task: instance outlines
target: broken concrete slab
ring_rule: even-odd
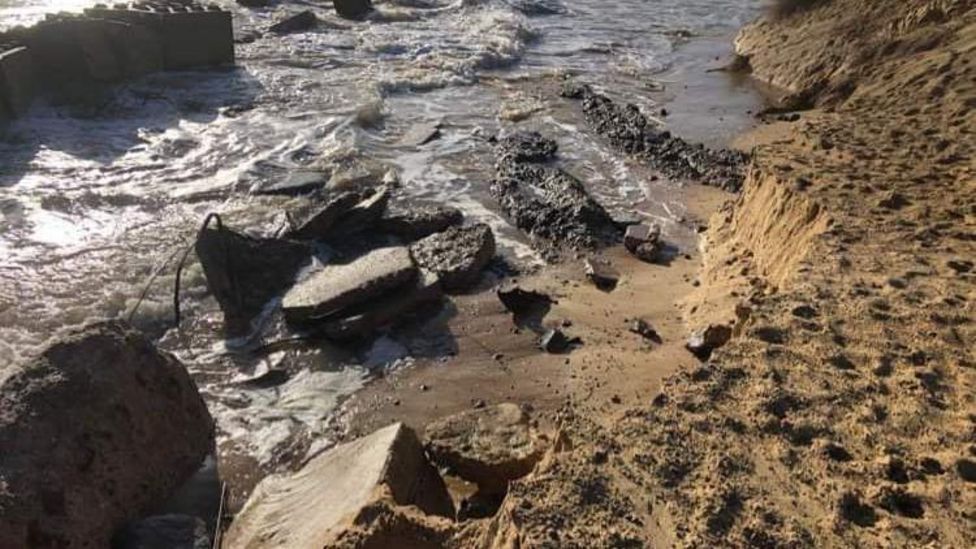
[[[164,501],[197,470],[214,445],[214,423],[193,381],[175,356],[160,351],[140,333],[117,321],[98,322],[60,334],[39,354],[14,370],[0,385],[0,475],[0,547],[108,547],[115,529]]]
[[[403,318],[403,316],[425,303],[435,302],[444,295],[437,275],[422,269],[413,285],[399,287],[358,307],[343,312],[340,317],[326,322],[321,328],[327,337],[334,339],[348,339],[367,336],[383,326],[391,325]]]
[[[644,261],[652,262],[657,259],[662,246],[660,238],[661,234],[661,230],[659,226],[655,224],[641,223],[627,227],[624,238],[624,244],[626,249],[636,257]]]
[[[271,299],[281,294],[293,284],[299,269],[310,263],[312,251],[311,246],[305,243],[273,238],[257,238],[234,231],[218,223],[216,228],[207,227],[199,233],[195,248],[206,278],[208,287],[218,302],[224,315],[225,334],[229,337],[241,337],[252,332],[251,320],[257,316]]]
[[[314,458],[296,473],[270,476],[259,484],[226,533],[223,546],[239,549],[314,547],[333,547],[349,532],[373,521],[377,509],[385,507],[414,506],[431,515],[453,518],[453,503],[437,471],[427,462],[423,447],[413,431],[398,422],[359,439],[338,446]]]
[[[325,319],[349,307],[356,306],[381,295],[387,291],[404,285],[415,279],[418,274],[418,270],[406,247],[390,247],[375,250],[345,265],[329,265],[293,287],[283,298],[283,307],[286,318],[291,322],[306,322]]]
[[[411,254],[420,266],[437,274],[445,290],[449,292],[461,292],[469,289],[479,281],[483,270],[494,256],[496,251],[494,234],[487,224],[476,224],[464,227],[454,227],[442,232],[431,235],[417,242],[410,247]]]
[[[508,483],[530,473],[542,455],[543,448],[530,427],[528,415],[517,405],[509,402],[497,405],[468,411],[430,423],[425,430],[426,447],[433,461],[461,478],[477,484],[481,492],[488,493],[505,493]]]
[[[390,208],[380,219],[377,224],[377,229],[396,236],[407,241],[413,241],[445,230],[453,226],[461,224],[463,220],[463,213],[456,208],[441,206],[406,206],[408,207]]]
[[[296,14],[279,21],[270,27],[269,31],[276,34],[286,34],[304,31],[315,27],[319,21],[312,11],[305,10]]]
[[[341,238],[356,234],[373,227],[386,211],[390,200],[390,192],[387,188],[383,187],[369,194],[342,216],[333,229],[331,237],[336,238]]]

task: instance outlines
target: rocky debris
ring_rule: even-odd
[[[620,275],[608,262],[594,258],[588,258],[584,260],[584,274],[598,289],[609,292],[615,289],[619,281]]]
[[[547,138],[536,132],[526,132],[520,131],[503,138],[498,141],[499,156],[503,159],[513,162],[524,162],[537,163],[546,162],[554,158],[558,149],[558,145],[554,140]]]
[[[287,320],[291,322],[306,322],[325,319],[353,306],[359,305],[381,295],[387,291],[401,286],[415,279],[419,273],[406,247],[390,247],[372,251],[348,264],[327,266],[294,286],[283,298],[283,309]]]
[[[286,34],[305,31],[315,27],[319,21],[312,11],[305,10],[277,22],[270,27],[269,31],[276,34]]]
[[[332,0],[337,13],[343,18],[356,20],[361,19],[373,11],[371,0]]]
[[[484,223],[461,227],[454,227],[442,232],[433,234],[411,245],[410,250],[412,256],[419,266],[436,274],[447,292],[461,292],[469,289],[479,281],[483,270],[494,256],[496,251],[494,235],[490,227]]]
[[[686,344],[686,348],[699,359],[703,361],[707,361],[714,350],[726,344],[732,338],[732,330],[729,326],[722,324],[710,324],[705,329],[695,332],[688,340]]]
[[[329,175],[320,171],[308,170],[296,170],[288,173],[280,179],[268,180],[260,180],[251,187],[250,192],[256,195],[280,195],[295,196],[305,194],[323,188],[328,180]]]
[[[296,224],[297,226],[285,233],[285,237],[299,240],[314,240],[327,238],[332,230],[349,211],[361,201],[362,197],[358,192],[341,192],[333,197],[321,208],[307,216],[305,220]]]
[[[168,498],[195,471],[213,447],[213,422],[197,388],[182,365],[171,355],[159,352],[144,336],[119,322],[99,322],[62,334],[35,357],[8,376],[0,387],[0,464],[3,487],[0,491],[0,547],[108,547],[115,529]]]
[[[441,122],[434,122],[432,123],[422,123],[413,127],[403,135],[400,141],[400,145],[408,147],[419,147],[435,141],[441,137]]]
[[[414,241],[445,230],[453,226],[462,224],[463,216],[461,211],[455,208],[442,206],[432,206],[428,207],[418,206],[419,207],[391,208],[377,221],[377,229],[396,236],[407,241]]]
[[[386,210],[389,203],[390,193],[385,187],[374,191],[342,215],[334,226],[332,233],[328,238],[341,238],[353,235],[374,227],[377,222]]]
[[[631,332],[641,336],[645,339],[652,341],[660,345],[663,341],[658,332],[644,319],[636,319],[631,323],[630,330]]]
[[[661,249],[662,243],[660,239],[661,231],[659,226],[643,223],[629,226],[625,232],[624,241],[625,248],[632,254],[643,261],[652,262],[656,260]]]
[[[348,339],[365,336],[384,326],[394,324],[405,315],[423,304],[437,301],[443,296],[443,290],[436,274],[422,269],[414,284],[397,288],[385,294],[380,298],[371,300],[358,307],[354,307],[325,322],[321,329],[327,337],[334,339]]]
[[[563,97],[581,100],[585,117],[596,132],[607,138],[614,147],[641,158],[650,166],[670,178],[696,181],[735,193],[741,188],[747,156],[737,151],[727,150],[710,150],[701,145],[694,145],[665,131],[657,130],[637,106],[630,104],[622,107],[603,95],[596,93],[589,86],[567,83],[562,92]]]
[[[245,549],[276,547],[295,547],[372,546],[367,544],[339,544],[340,540],[359,530],[379,528],[372,536],[388,535],[398,521],[384,520],[393,512],[411,512],[403,506],[413,506],[430,515],[453,518],[453,504],[440,476],[427,461],[423,447],[413,431],[398,422],[357,440],[342,444],[314,458],[296,473],[271,476],[260,482],[224,536],[224,546]],[[405,537],[400,542],[412,548]]]
[[[540,339],[539,344],[540,349],[550,354],[561,354],[565,353],[571,349],[572,345],[579,341],[576,339],[571,339],[567,336],[559,328],[554,328],[546,331]]]
[[[241,337],[251,332],[251,320],[259,314],[270,300],[285,291],[293,284],[298,270],[310,262],[312,249],[306,244],[283,239],[254,237],[234,231],[223,226],[218,217],[216,228],[206,227],[200,231],[195,244],[195,250],[205,274],[208,287],[223,311],[225,334],[231,337]]]
[[[555,143],[536,134],[519,134],[500,140],[494,178],[489,190],[504,212],[516,226],[534,238],[537,244],[551,252],[557,247],[590,248],[616,241],[619,237],[619,232],[608,212],[588,194],[581,182],[561,169],[528,163],[551,158],[555,151]]]
[[[517,404],[503,403],[497,405],[471,410],[432,422],[426,428],[425,437],[427,450],[433,461],[461,478],[477,484],[480,491],[487,494],[504,494],[510,482],[529,474],[542,455],[543,449],[529,425],[529,418]]]
[[[506,309],[513,313],[514,323],[518,326],[526,326],[534,328],[539,328],[543,319],[549,311],[552,305],[556,303],[549,295],[533,290],[527,290],[515,285],[497,289],[496,294]]]
[[[268,7],[271,3],[271,0],[236,0],[237,4],[245,7],[252,8]]]
[[[128,525],[118,532],[113,539],[111,547],[115,549],[211,549],[211,543],[206,524],[202,519],[186,515],[170,514],[150,517]]]

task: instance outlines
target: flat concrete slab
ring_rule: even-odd
[[[343,533],[369,520],[369,508],[380,502],[416,506],[427,513],[440,516],[453,516],[453,504],[438,473],[427,461],[416,433],[398,422],[355,441],[336,447],[312,460],[297,473],[270,477],[261,482],[227,531],[223,546],[237,549],[294,548],[332,547]]]
[[[413,285],[397,288],[361,307],[356,308],[327,323],[324,328],[326,336],[333,339],[348,339],[368,335],[383,326],[394,324],[404,315],[424,304],[440,299],[443,295],[439,279],[436,274],[422,269],[420,275]]]
[[[296,285],[284,296],[283,307],[286,318],[293,322],[306,322],[329,317],[349,307],[355,306],[379,296],[388,290],[408,283],[417,276],[418,271],[406,247],[390,247],[373,251],[348,264],[327,266],[322,270]]]

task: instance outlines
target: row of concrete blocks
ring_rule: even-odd
[[[74,86],[116,82],[162,70],[178,70],[234,63],[234,50],[231,14],[216,7],[171,0],[112,6],[97,5],[80,15],[54,15],[30,28],[17,28],[0,35],[0,119],[15,117],[25,112],[35,94],[47,91],[59,92]]]

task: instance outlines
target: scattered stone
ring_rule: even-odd
[[[792,309],[791,313],[795,316],[803,319],[810,320],[814,318],[818,315],[817,311],[812,307],[808,305],[801,305]]]
[[[499,288],[495,293],[506,309],[513,313],[514,321],[517,326],[539,326],[555,301],[547,295],[533,290],[525,290],[518,286],[512,286],[505,288]]]
[[[304,31],[314,28],[317,24],[318,20],[314,13],[310,10],[306,10],[294,15],[286,18],[272,25],[269,29],[270,32],[277,34],[286,34]]]
[[[872,527],[878,520],[877,513],[871,505],[863,502],[859,493],[853,492],[845,492],[840,498],[837,505],[839,517],[846,521],[862,527]]]
[[[445,290],[449,292],[460,292],[468,290],[480,280],[482,271],[496,254],[494,233],[487,224],[477,224],[464,227],[453,227],[443,232],[433,234],[411,245],[410,252],[418,265],[437,274]]]
[[[434,122],[432,123],[423,123],[413,127],[401,138],[400,145],[408,147],[419,147],[439,139],[441,136],[441,122]]]
[[[661,337],[658,333],[648,322],[643,319],[635,319],[631,325],[630,330],[631,332],[639,335],[645,339],[647,339],[659,344],[664,343]]]
[[[731,339],[732,334],[732,330],[728,325],[713,324],[702,330],[693,334],[686,343],[686,347],[690,352],[703,361],[707,361],[714,350],[724,345]]]
[[[414,241],[445,230],[453,226],[460,225],[463,220],[463,213],[458,209],[450,207],[437,206],[435,207],[412,207],[405,209],[392,209],[387,211],[380,219],[377,224],[377,228],[381,231],[395,235],[407,241]]]
[[[424,304],[439,300],[443,293],[438,277],[433,273],[422,269],[413,286],[395,288],[375,299],[369,300],[361,305],[342,312],[339,318],[329,320],[321,328],[327,337],[334,339],[348,339],[367,336],[383,326],[395,324],[407,314]]]
[[[619,282],[619,273],[609,263],[593,258],[587,258],[584,262],[584,272],[586,277],[599,289],[608,292],[614,290]]]
[[[371,0],[334,0],[333,3],[337,13],[343,18],[356,20],[361,19],[373,11]]]
[[[542,449],[530,427],[528,415],[517,405],[509,402],[479,409],[471,410],[430,423],[427,427],[425,435],[429,454],[434,462],[462,478],[477,484],[481,492],[489,494],[505,494],[508,483],[529,474],[542,455]]]
[[[569,350],[572,341],[559,329],[550,329],[541,337],[539,345],[541,349],[550,354],[562,354]]]
[[[314,458],[296,473],[270,476],[258,484],[248,501],[237,515],[224,537],[224,546],[242,549],[267,548],[272,539],[275,547],[329,547],[338,545],[337,540],[351,530],[374,522],[377,506],[414,506],[431,515],[454,517],[453,504],[442,480],[435,469],[427,462],[422,445],[413,431],[398,422],[359,439],[338,446]]]
[[[259,314],[270,300],[285,291],[293,284],[298,270],[310,262],[312,250],[307,244],[288,240],[252,237],[226,228],[218,219],[217,228],[207,227],[199,233],[194,247],[204,272],[209,290],[215,297],[223,313],[225,334],[229,337],[239,337],[251,333],[251,320]]]
[[[373,251],[348,264],[340,265],[329,265],[293,287],[283,298],[283,310],[289,322],[305,322],[324,319],[345,309],[365,302],[381,295],[388,290],[399,287],[416,278],[418,270],[405,247],[391,247]]]
[[[95,323],[60,335],[44,351],[11,373],[0,386],[0,461],[0,547],[108,547],[116,529],[168,498],[199,466],[214,445],[213,421],[196,387],[183,366],[172,355],[160,352],[144,336],[117,321]]]
[[[207,529],[206,523],[200,518],[186,515],[171,514],[150,517],[125,526],[122,530],[115,535],[111,547],[115,549],[211,549],[212,545]]]
[[[656,260],[661,248],[661,243],[660,239],[661,231],[659,226],[642,223],[627,227],[624,238],[624,244],[626,249],[636,257],[644,261],[651,262]]]

